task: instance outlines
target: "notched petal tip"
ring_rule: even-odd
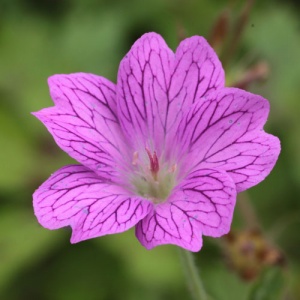
[[[190,90],[185,91],[190,99],[187,102],[193,103],[201,98],[214,91],[224,87],[225,83],[225,74],[221,62],[213,49],[206,40],[206,39],[200,36],[193,36],[182,41],[176,50],[175,55],[176,59],[175,68],[175,74],[177,73],[178,80],[174,81],[173,89],[173,93],[179,92],[181,88],[188,87]]]
[[[214,96],[210,97],[211,99],[216,98],[221,99],[225,97],[232,96],[233,102],[230,109],[235,111],[244,110],[250,112],[255,112],[263,115],[263,119],[261,123],[263,125],[267,120],[268,115],[270,110],[270,103],[267,99],[260,95],[249,92],[238,88],[232,87],[226,87],[218,92]]]
[[[201,241],[192,243],[192,244],[179,241],[172,241],[164,242],[166,241],[160,242],[160,241],[151,244],[143,242],[137,237],[139,241],[142,245],[144,247],[148,250],[151,250],[159,246],[170,245],[176,246],[192,252],[198,252],[202,249],[203,243],[202,244],[202,239],[201,237]]]
[[[135,234],[140,243],[144,247],[148,250],[152,250],[154,248],[158,246],[169,245],[174,245],[182,248],[192,252],[197,252],[201,250],[203,243],[202,239],[202,235],[200,231],[193,237],[192,241],[187,241],[186,237],[176,237],[171,235],[173,234],[169,231],[166,231],[164,237],[158,237],[156,233],[144,232],[145,221],[141,220],[136,226]],[[161,230],[165,230],[162,227]]]
[[[253,140],[253,144],[256,145],[254,149],[249,149],[256,158],[253,164],[240,169],[230,171],[229,174],[237,183],[237,191],[240,192],[244,191],[258,184],[264,180],[271,172],[275,166],[280,154],[281,150],[281,146],[279,138],[267,133],[262,130],[260,134]]]

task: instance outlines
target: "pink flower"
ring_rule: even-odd
[[[224,87],[224,71],[215,53],[203,37],[195,36],[182,41],[174,54],[159,34],[147,33],[139,39],[120,63],[117,85],[100,76],[82,73],[52,76],[49,80],[50,93],[56,106],[44,109],[34,114],[48,129],[59,146],[81,164],[65,166],[57,171],[35,191],[33,204],[36,216],[41,225],[50,229],[72,226],[72,243],[109,234],[120,233],[136,225],[136,237],[148,249],[164,244],[174,244],[192,251],[200,251],[202,244],[202,235],[219,237],[229,232],[236,200],[236,194],[257,184],[267,176],[274,166],[280,151],[279,139],[264,132],[263,127],[269,113],[269,102],[262,97],[242,90]]]

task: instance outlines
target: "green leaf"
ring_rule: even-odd
[[[281,299],[283,287],[284,285],[284,281],[282,269],[273,266],[265,270],[261,275],[253,286],[251,290],[249,295],[248,300],[272,300]]]

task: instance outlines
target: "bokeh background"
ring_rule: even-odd
[[[69,244],[70,230],[48,231],[39,225],[32,211],[32,193],[51,173],[73,161],[58,148],[45,128],[29,113],[52,105],[47,86],[47,76],[58,73],[89,72],[101,75],[115,82],[119,63],[134,41],[145,32],[152,31],[160,32],[173,50],[184,36],[201,35],[209,39],[220,55],[226,72],[228,86],[241,86],[270,100],[272,109],[265,130],[280,137],[282,144],[281,156],[271,175],[263,182],[241,196],[235,214],[231,234],[221,239],[204,238],[204,248],[194,255],[205,286],[212,298],[221,300],[266,299],[300,299],[300,95],[300,8],[296,1],[259,0],[250,8],[252,1],[149,0],[0,0],[0,242],[0,300],[25,300],[30,299],[53,300],[78,299],[91,300],[122,299],[137,300],[190,299],[176,246],[162,246],[148,252],[135,239],[133,230],[121,234],[103,237],[74,245]]]

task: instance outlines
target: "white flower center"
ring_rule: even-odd
[[[172,164],[164,162],[162,158],[158,159],[156,151],[151,152],[147,147],[145,150],[143,157],[139,157],[139,153],[134,151],[132,165],[133,163],[134,171],[130,180],[130,181],[134,188],[134,192],[143,197],[150,199],[154,203],[160,203],[165,201],[170,194],[172,190],[176,183],[177,168],[176,164]]]

